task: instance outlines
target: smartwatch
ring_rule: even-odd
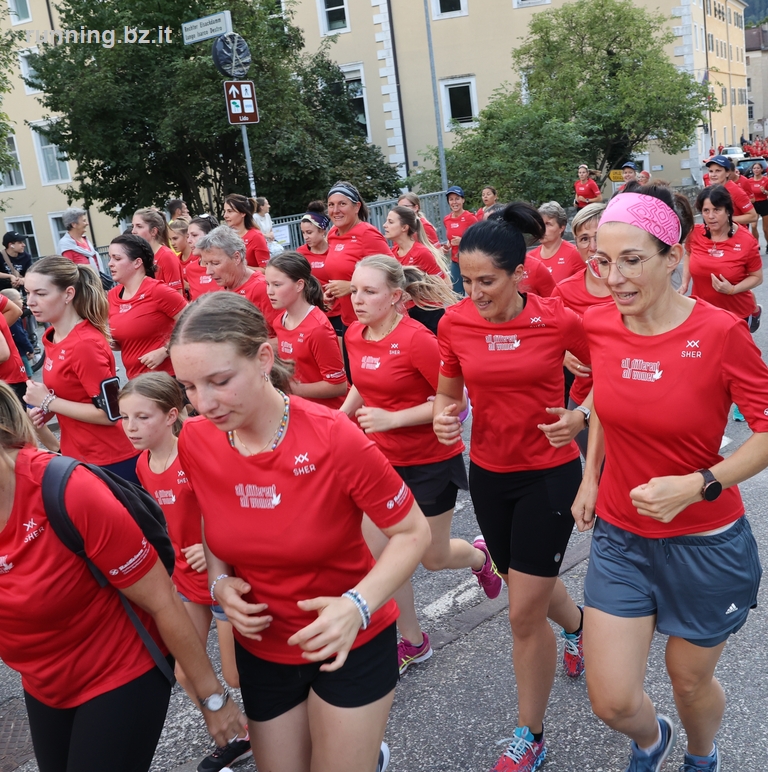
[[[712,502],[718,498],[722,491],[722,485],[715,477],[711,470],[707,469],[700,469],[696,471],[703,476],[704,482],[701,491],[704,500]]]
[[[204,699],[199,700],[201,707],[211,712],[216,712],[222,709],[229,699],[229,691],[225,686],[223,693],[224,694],[216,693]]]
[[[589,422],[591,415],[591,411],[583,405],[579,405],[574,408],[574,410],[583,413],[585,420],[585,427],[589,429]]]

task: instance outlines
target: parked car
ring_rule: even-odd
[[[727,157],[735,164],[739,161],[745,158],[745,154],[741,146],[731,146],[724,148],[721,154]]]
[[[762,165],[764,173],[768,167],[768,163],[765,158],[758,156],[753,157],[747,157],[737,162],[736,167],[742,176],[750,178],[753,176],[752,169],[754,163],[758,162]]]

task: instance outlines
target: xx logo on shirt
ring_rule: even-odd
[[[392,355],[398,355],[402,352],[399,349],[399,344],[397,343],[391,343],[390,346],[389,354]]]
[[[485,342],[487,343],[489,351],[504,351],[515,350],[520,346],[521,342],[517,335],[489,335],[491,334],[485,336]]]
[[[699,349],[700,340],[688,340],[685,349],[681,351],[681,357],[686,358],[702,358],[702,353]]]
[[[651,382],[658,381],[662,376],[663,372],[660,368],[660,361],[654,362],[648,362],[638,359],[625,358],[621,360],[622,373],[622,377],[627,379]]]
[[[298,476],[311,473],[316,471],[316,466],[310,462],[308,453],[301,453],[295,457],[294,465],[295,467],[293,471],[294,475]]]
[[[543,322],[542,317],[538,316],[536,317],[531,317],[530,322],[530,326],[538,328],[544,327],[547,325]]]

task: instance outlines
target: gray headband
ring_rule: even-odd
[[[343,182],[338,182],[329,190],[328,197],[334,194],[340,194],[348,198],[354,203],[361,203],[361,198],[359,192],[353,185]]]

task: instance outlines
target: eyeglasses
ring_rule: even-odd
[[[587,261],[587,265],[592,273],[596,278],[607,279],[610,273],[611,266],[615,265],[621,275],[629,279],[638,278],[642,273],[644,263],[661,253],[665,249],[661,249],[652,255],[643,258],[638,255],[629,254],[621,257],[615,262],[598,255],[594,256]]]

